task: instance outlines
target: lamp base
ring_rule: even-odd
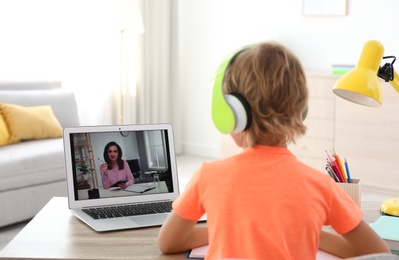
[[[389,199],[383,202],[381,206],[381,214],[383,215],[387,215],[392,216],[399,217],[399,198],[391,198],[393,199]]]

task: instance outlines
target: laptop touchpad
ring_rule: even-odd
[[[157,214],[153,215],[149,215],[136,217],[129,218],[141,226],[149,225],[153,224],[152,225],[159,223],[157,224],[162,225],[165,221],[168,215],[169,214]]]

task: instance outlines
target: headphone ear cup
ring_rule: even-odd
[[[233,112],[235,121],[234,128],[231,133],[239,133],[249,128],[252,122],[252,115],[251,110],[249,104],[245,98],[241,95],[237,93],[232,93],[228,94],[224,95],[225,100]]]
[[[231,107],[225,99],[225,96],[223,92],[223,83],[225,74],[227,69],[232,61],[238,54],[247,49],[252,47],[250,46],[244,46],[244,47],[227,56],[219,66],[216,72],[213,86],[212,99],[212,118],[213,122],[216,127],[221,133],[226,134],[230,133],[235,130],[236,122],[236,117],[234,114],[238,112],[232,111]],[[235,101],[231,101],[231,103],[236,103]],[[239,110],[241,108],[236,108]]]
[[[235,117],[233,112],[230,106],[225,99],[225,95],[223,93],[223,82],[225,73],[232,57],[227,58],[229,59],[224,60],[217,70],[214,81],[213,91],[212,98],[212,119],[214,124],[219,131],[224,134],[227,134],[232,132],[235,126]]]

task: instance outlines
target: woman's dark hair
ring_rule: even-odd
[[[111,161],[108,155],[108,151],[111,146],[116,146],[118,151],[118,156],[117,161],[119,169],[119,170],[123,170],[124,168],[123,160],[121,159],[122,157],[122,150],[121,148],[116,142],[112,141],[105,146],[103,155],[104,157],[105,162],[108,164],[108,169],[112,169]]]

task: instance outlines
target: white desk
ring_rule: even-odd
[[[54,197],[49,202],[21,231],[0,253],[0,259],[141,259],[158,259],[162,260],[181,259],[185,258],[184,254],[164,255],[159,251],[157,243],[157,238],[160,227],[156,227],[106,232],[96,232],[72,215],[68,208],[67,199],[63,197]]]
[[[141,259],[159,259],[163,260],[180,259],[185,259],[185,254],[164,255],[158,250],[157,239],[159,227],[155,227],[111,232],[104,232],[98,233],[93,230],[75,217],[69,211],[66,198],[54,197],[0,253],[0,259]],[[374,222],[379,216],[379,208],[382,201],[366,202],[361,205],[365,213],[365,220],[368,222]]]

